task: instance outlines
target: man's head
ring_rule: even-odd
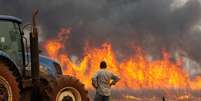
[[[103,69],[107,68],[107,65],[105,61],[102,61],[100,64],[100,68]]]

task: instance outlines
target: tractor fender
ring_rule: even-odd
[[[20,70],[20,67],[16,64],[14,60],[4,52],[0,50],[0,61],[2,61],[11,68],[8,69],[13,72],[15,72],[14,75],[18,77],[15,77],[19,80],[20,80],[22,72],[21,69],[22,71],[22,67]]]

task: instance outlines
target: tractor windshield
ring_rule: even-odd
[[[4,20],[0,20],[0,49],[8,54],[18,65],[22,66],[22,59],[23,61],[22,56],[22,41],[21,37],[19,24],[11,21]]]

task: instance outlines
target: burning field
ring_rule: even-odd
[[[103,43],[100,47],[94,47],[89,44],[91,43],[86,43],[84,50],[83,57],[78,59],[76,56],[70,56],[66,50],[65,52],[65,47],[64,43],[68,41],[72,28],[61,28],[57,35],[57,37],[49,39],[44,42],[43,46],[48,56],[60,62],[63,67],[64,74],[69,75],[73,75],[80,79],[90,91],[90,95],[93,96],[94,92],[91,84],[91,79],[94,74],[99,68],[99,64],[102,60],[106,61],[108,65],[108,69],[118,75],[121,79],[119,83],[112,89],[114,89],[112,98],[115,101],[125,101],[123,100],[129,101],[133,100],[140,101],[160,101],[163,99],[170,99],[167,101],[197,101],[201,100],[200,90],[201,88],[201,76],[197,75],[193,77],[185,70],[184,63],[185,62],[182,56],[176,55],[172,60],[173,56],[164,49],[161,51],[162,57],[158,59],[154,59],[149,55],[145,53],[141,47],[137,47],[133,48],[133,54],[124,59],[120,60],[117,58],[119,54],[115,53],[112,47],[112,44],[108,42]]]
[[[0,13],[7,15],[14,15],[21,18],[26,22],[31,22],[28,16],[35,8],[40,9],[40,13],[39,15],[40,21],[38,22],[40,47],[45,55],[56,60],[62,65],[64,74],[75,76],[81,80],[89,91],[91,96],[95,95],[91,83],[91,79],[94,74],[99,68],[99,64],[103,59],[107,62],[109,70],[113,72],[121,78],[117,85],[113,87],[112,100],[115,101],[160,101],[163,99],[168,99],[168,101],[201,101],[201,41],[201,0],[19,0],[21,1],[13,0],[0,0]]]

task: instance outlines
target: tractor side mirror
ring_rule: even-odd
[[[22,27],[22,32],[21,32],[23,36],[22,35],[23,39],[25,54],[25,67],[27,67],[29,65],[30,61],[30,57],[29,53],[30,55],[29,48],[29,42],[28,44],[29,39],[30,38],[28,38],[32,30],[32,24],[27,24]]]
[[[29,53],[28,42],[27,38],[23,36],[24,43],[25,57],[25,66],[26,68],[29,64],[29,60],[30,58],[29,57]]]
[[[24,33],[30,33],[32,30],[32,24],[27,24],[22,27],[22,32],[24,36]]]

